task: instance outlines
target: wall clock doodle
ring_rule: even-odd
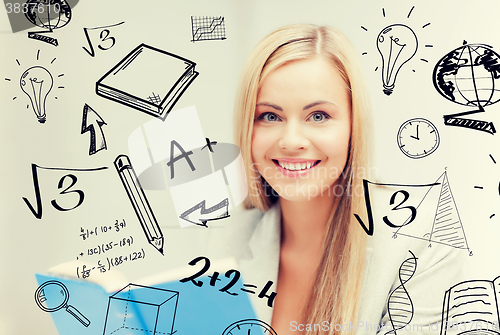
[[[398,148],[408,157],[411,158],[416,159],[425,157],[431,154],[438,148],[440,141],[438,130],[430,121],[422,118],[414,118],[404,122],[399,129],[397,137]]]

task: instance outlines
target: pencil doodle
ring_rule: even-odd
[[[220,202],[213,206],[209,208],[205,208],[205,199],[191,208],[182,213],[179,217],[184,220],[196,225],[204,226],[208,228],[207,223],[209,221],[221,219],[229,217],[228,211],[229,201],[227,197]]]
[[[54,78],[49,70],[45,67],[38,65],[29,68],[22,72],[20,76],[19,83],[21,89],[28,97],[30,101],[26,106],[27,110],[31,106],[38,120],[42,124],[46,122],[46,101],[49,93],[54,92]],[[38,50],[36,56],[36,60],[40,61],[40,50]],[[21,68],[21,62],[16,58],[16,64]],[[60,78],[65,75],[62,73],[56,76]],[[57,89],[64,89],[64,86],[57,86]],[[6,81],[11,82],[11,78],[5,78]],[[51,65],[56,59],[57,58],[52,58]],[[12,100],[16,100],[18,96],[14,96]],[[53,94],[55,100],[57,99],[57,95]]]
[[[359,215],[355,214],[354,215],[365,231],[370,236],[374,234],[373,215],[370,199],[369,188],[370,184],[375,185],[393,187],[399,188],[399,190],[393,193],[390,199],[390,206],[394,205],[399,193],[405,198],[390,210],[399,214],[399,210],[409,210],[411,215],[399,217],[400,223],[393,223],[389,216],[391,215],[384,216],[382,219],[387,226],[396,229],[393,233],[393,238],[397,238],[400,235],[420,239],[429,242],[429,248],[433,243],[437,243],[455,248],[468,250],[472,257],[472,252],[469,248],[459,213],[451,190],[446,170],[437,179],[434,183],[423,185],[412,185],[390,184],[374,183],[367,180],[363,181],[365,200],[368,217],[368,228],[363,222]],[[406,231],[411,223],[417,218],[418,210],[432,190],[438,191],[438,198],[432,221],[432,227],[422,235],[416,235]],[[413,200],[412,205],[403,206],[411,197],[409,190],[412,188],[428,188],[420,201]],[[439,185],[439,189],[434,188]]]
[[[41,34],[51,33],[56,29],[62,28],[70,22],[72,15],[71,7],[66,0],[28,0],[24,5],[26,11],[23,10],[28,21],[37,26],[46,29],[45,31],[28,32],[28,38],[37,40],[51,44],[58,47],[58,41],[54,38],[47,36]]]
[[[90,105],[85,104],[83,110],[81,134],[83,134],[90,131],[90,140],[89,155],[92,155],[100,151],[100,150],[107,149],[106,142],[103,131],[102,130],[102,126],[107,124],[105,122],[94,109],[89,106]],[[98,128],[98,131],[95,129]]]
[[[380,30],[376,38],[376,46],[381,59],[381,76],[383,89],[383,93],[388,96],[393,93],[395,86],[397,77],[402,69],[416,54],[419,48],[419,42],[414,30],[409,25],[397,23],[386,26]],[[406,18],[410,18],[415,6],[412,6]],[[360,26],[366,33],[370,30],[364,26]],[[385,8],[382,8],[383,17],[386,17]],[[425,44],[426,49],[434,46],[433,45]],[[430,22],[421,27],[424,28],[429,26]],[[421,58],[420,60],[427,63],[427,59]],[[367,55],[369,52],[363,52],[362,55]],[[379,65],[374,70],[376,71],[379,69]]]
[[[441,335],[452,334],[480,334],[491,335],[500,333],[500,327],[499,308],[497,296],[497,288],[500,281],[500,277],[496,277],[493,281],[487,280],[471,280],[458,283],[445,292],[442,312]]]
[[[226,35],[225,28],[224,17],[221,16],[217,17],[207,17],[209,16],[197,17],[191,16],[192,42],[200,41],[213,40],[226,40]]]
[[[143,189],[138,179],[129,159],[127,155],[120,155],[115,159],[114,164],[132,205],[143,230],[146,235],[148,242],[158,250],[163,256],[164,237],[154,214],[150,206]]]
[[[221,335],[243,335],[254,334],[254,333],[258,334],[263,333],[261,334],[277,335],[276,331],[268,324],[263,321],[256,319],[245,319],[233,323],[226,328]]]
[[[182,283],[186,283],[190,282],[198,287],[202,287],[204,283],[202,280],[197,280],[197,278],[201,277],[209,270],[211,263],[209,258],[202,256],[200,256],[195,258],[188,263],[191,266],[195,266],[198,262],[203,261],[203,266],[199,271],[192,275],[178,280]],[[228,291],[239,282],[241,275],[240,271],[233,269],[231,269],[225,272],[224,276],[231,280],[218,291],[224,292],[232,296],[237,296],[239,293]],[[269,280],[264,286],[258,295],[258,298],[267,298],[267,305],[272,308],[274,300],[277,294],[276,292],[268,293],[273,285],[273,281]],[[207,278],[210,278],[209,285],[215,287],[218,281],[222,281],[219,277],[220,273],[215,271]],[[250,294],[255,294],[257,293],[249,288],[255,289],[258,286],[251,284],[243,284],[240,290]]]
[[[71,171],[60,178],[57,186],[59,190],[63,188],[65,189],[59,192],[60,195],[74,194],[78,195],[76,203],[71,207],[60,205],[56,198],[51,200],[51,204],[57,211],[70,211],[77,208],[83,204],[85,197],[85,193],[79,189],[72,189],[78,181],[77,173],[99,171],[107,169],[107,167],[94,168],[88,169],[76,169],[60,168],[42,167],[35,164],[31,164],[32,175],[36,201],[36,209],[25,196],[22,198],[34,216],[38,219],[42,219],[42,200],[39,182],[38,169],[45,170],[64,171],[66,172]],[[66,178],[70,180],[70,185],[64,188]]]
[[[144,286],[131,283],[109,297],[108,305],[104,327],[103,335],[120,334],[158,334],[171,335],[175,333],[174,326],[180,292],[148,286]]]
[[[496,160],[494,158],[490,153],[489,156],[494,164],[496,164]],[[476,189],[481,189],[481,190],[485,188],[482,186],[477,186],[477,185],[473,187]],[[500,182],[499,180],[498,187],[498,193],[500,196]],[[489,219],[491,219],[497,214],[495,213],[494,213],[489,216]]]
[[[199,73],[195,71],[196,63],[176,55],[141,43],[102,77],[96,82],[96,94],[103,97],[133,108],[164,120],[175,104]]]
[[[496,131],[493,122],[471,119],[461,117],[464,116],[484,112],[485,107],[495,104],[500,100],[500,96],[498,87],[500,76],[500,55],[494,51],[491,46],[484,44],[469,44],[463,40],[463,45],[451,51],[438,61],[433,72],[433,80],[434,86],[440,95],[450,101],[463,106],[477,108],[476,110],[444,115],[444,124],[448,126],[462,127],[485,132],[493,135]]]
[[[398,147],[407,157],[415,159],[426,157],[434,152],[438,148],[440,141],[439,132],[432,122],[422,118],[414,118],[404,122],[400,127],[398,132],[397,139]]]
[[[89,46],[90,51],[85,47],[81,47],[92,57],[96,56],[95,55],[94,47],[89,34],[89,31],[95,31],[100,30],[99,37],[100,41],[97,47],[101,50],[105,51],[110,49],[114,46],[116,42],[116,38],[110,35],[111,33],[108,28],[112,28],[120,25],[126,22],[121,22],[116,24],[98,27],[90,28],[83,28],[85,36]]]
[[[405,328],[405,326],[409,324],[413,318],[414,310],[413,304],[410,295],[405,286],[405,285],[413,276],[417,267],[417,259],[413,253],[410,251],[411,256],[404,260],[399,269],[399,277],[400,285],[390,293],[387,304],[387,308],[392,329],[384,334],[392,334],[397,335],[397,331]]]
[[[46,312],[55,312],[64,309],[84,326],[87,327],[92,323],[76,308],[68,304],[69,298],[69,292],[66,286],[61,281],[51,280],[45,282],[38,287],[35,292],[35,301],[39,307],[41,309]]]

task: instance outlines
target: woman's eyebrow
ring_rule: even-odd
[[[275,109],[279,111],[283,111],[284,110],[280,107],[276,105],[270,103],[264,102],[260,102],[262,103],[257,103],[256,106],[267,106]]]
[[[338,105],[332,102],[325,100],[320,100],[307,105],[302,109],[305,110],[306,110],[315,106],[322,104],[331,104],[337,107],[338,107]]]

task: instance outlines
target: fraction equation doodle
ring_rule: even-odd
[[[133,243],[133,238],[134,237],[130,236],[129,237],[125,237],[120,240],[117,242],[111,241],[108,243],[101,243],[101,244],[91,248],[87,248],[87,249],[86,253],[82,252],[80,252],[78,258],[77,256],[77,260],[85,255],[91,256],[95,255],[99,255],[103,253],[105,253],[111,250],[115,247],[120,247],[131,246]]]
[[[97,226],[91,229],[84,229],[82,226],[80,229],[80,236],[81,236],[84,241],[92,235],[96,236],[101,233],[105,233],[113,231],[118,232],[122,229],[126,227],[126,224],[125,219],[122,219],[120,223],[117,219],[114,224],[115,225],[107,225]]]
[[[196,287],[202,287],[204,283],[200,280],[195,279],[205,274],[210,267],[210,260],[206,257],[200,256],[187,263],[192,266],[203,260],[205,262],[203,268],[192,276],[186,277],[180,280],[180,282],[185,283],[191,281]],[[232,269],[225,272],[224,277],[232,279],[226,285],[218,290],[221,292],[225,292],[234,296],[238,295],[238,293],[228,291],[238,282],[241,275],[239,271],[234,269]],[[272,292],[271,294],[267,294],[273,283],[273,281],[268,281],[257,296],[260,298],[268,298],[267,304],[269,307],[273,307],[273,303],[276,296],[276,292]],[[213,272],[212,276],[208,276],[210,279],[209,286],[216,286],[217,281],[222,281],[219,278],[220,272]],[[243,284],[244,288],[239,288],[244,292],[255,294],[256,292],[250,289],[252,288],[256,289],[258,286],[251,284]]]
[[[85,279],[88,278],[93,270],[98,269],[100,273],[104,273],[107,271],[111,270],[111,268],[119,266],[125,263],[142,259],[145,259],[145,252],[142,247],[141,250],[134,252],[130,253],[127,255],[122,255],[114,257],[106,257],[106,262],[103,263],[100,259],[97,263],[97,266],[90,267],[84,264],[81,268],[79,267],[76,268],[77,277]]]

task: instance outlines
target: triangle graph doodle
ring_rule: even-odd
[[[431,230],[423,236],[416,236],[401,232],[406,225],[399,227],[394,233],[393,237],[397,237],[397,235],[401,235],[428,241],[430,243],[437,243],[460,249],[466,249],[470,251],[461,219],[451,189],[446,170],[436,181],[436,185],[432,186],[426,193],[417,207],[419,207],[433,188],[439,185],[440,189],[439,197],[434,216]]]

